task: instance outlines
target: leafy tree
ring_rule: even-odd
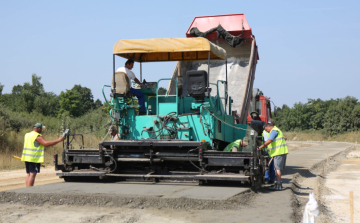
[[[343,99],[341,99],[338,105],[338,109],[340,110],[341,114],[341,122],[340,124],[343,131],[354,130],[354,127],[352,119],[352,112],[354,109],[354,108],[358,101],[355,97],[348,96]]]
[[[83,109],[82,100],[82,96],[78,91],[74,90],[66,90],[66,92],[61,92],[59,96],[60,109],[58,113],[58,118],[62,117],[62,114],[67,114],[72,117],[77,117],[83,114],[84,114]]]
[[[295,103],[292,109],[285,105],[280,109],[278,109],[278,117],[275,117],[275,121],[279,127],[285,131],[304,130],[309,130],[311,129],[316,130],[325,129],[328,134],[333,135],[347,131],[354,131],[360,129],[360,106],[357,99],[353,97],[348,96],[342,99],[332,99],[325,101],[318,99],[308,99],[308,103]]]
[[[359,130],[360,128],[360,105],[359,103],[355,105],[353,111],[352,109],[351,119],[354,130]]]
[[[158,94],[161,95],[165,95],[167,91],[165,88],[161,87],[158,89]]]
[[[4,85],[1,85],[1,81],[0,84],[0,98],[2,95],[2,93]]]
[[[307,102],[309,116],[310,120],[309,121],[309,128],[312,129],[316,130],[323,129],[324,127],[324,118],[325,114],[328,109],[329,105],[330,104],[326,103],[320,99],[308,99],[308,104]]]
[[[101,107],[103,105],[101,101],[99,100],[101,99],[97,99],[94,104],[95,106],[94,105],[95,109]]]
[[[86,113],[88,111],[94,108],[94,106],[95,106],[93,97],[92,93],[90,89],[86,87],[82,87],[81,85],[74,85],[74,87],[70,90],[76,91],[81,95],[82,109],[81,107],[82,112]]]
[[[29,88],[32,93],[33,94],[37,96],[39,96],[45,92],[44,89],[43,84],[40,82],[41,78],[42,77],[38,77],[36,74],[32,74],[32,83],[30,87],[29,85]],[[24,86],[25,88],[25,84],[26,84],[25,82]]]
[[[341,121],[341,114],[339,110],[337,105],[333,104],[335,105],[330,106],[328,110],[325,115],[324,120],[324,126],[326,130],[326,132],[330,134],[331,135],[335,135],[342,132],[342,129],[340,125],[339,125]]]
[[[102,106],[102,108],[101,108],[104,113],[104,114],[109,115],[110,113],[111,108],[113,108],[113,106],[109,105],[105,102],[104,102]],[[110,101],[109,102],[110,104]]]
[[[35,102],[35,98],[42,95],[45,91],[44,90],[43,85],[40,81],[42,77],[38,77],[36,74],[32,74],[32,82],[31,84],[26,82],[23,86],[19,85],[17,85],[13,87],[11,96],[9,96],[4,100],[7,106],[8,106],[14,111],[25,111],[29,112],[29,113],[33,111],[35,107],[34,102]]]
[[[331,105],[326,113],[324,118],[325,122],[324,126],[326,130],[330,135],[334,135],[340,133],[342,133],[346,131],[350,131],[356,129],[356,127],[354,124],[355,117],[353,111],[358,102],[357,103],[357,99],[353,97],[348,96],[346,97],[338,100],[338,102]]]
[[[12,94],[16,94],[14,95],[19,94],[20,94],[22,90],[23,86],[19,85],[15,85],[17,86],[14,86],[12,90]]]
[[[36,96],[35,100],[34,101],[34,111],[35,111],[42,114],[46,116],[53,116],[53,117],[57,115],[60,108],[59,100],[60,100],[58,96],[55,94],[51,92],[47,92],[49,93],[44,93],[40,96]]]
[[[82,105],[82,109],[83,113],[85,113],[91,110],[101,107],[102,105],[101,101],[98,98],[94,103],[94,98],[90,88],[84,87],[80,86],[82,85],[73,85],[75,86],[71,89],[80,93],[81,95]]]

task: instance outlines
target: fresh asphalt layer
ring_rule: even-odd
[[[131,182],[101,183],[74,183],[64,182],[19,189],[10,191],[19,194],[39,193],[46,194],[62,194],[66,195],[73,194],[80,194],[84,195],[91,194],[104,194],[114,196],[154,196],[164,198],[186,198],[215,200],[225,200],[245,191],[249,190],[249,187],[243,186],[236,187],[232,185],[210,186],[200,186],[196,183],[175,182],[169,183]],[[292,203],[293,193],[291,189],[291,181],[294,174],[300,172],[309,170],[311,167],[327,158],[327,151],[329,151],[329,156],[333,156],[354,145],[349,143],[327,142],[311,142],[314,146],[296,150],[289,152],[286,163],[286,168],[283,172],[282,180],[284,189],[283,191],[271,191],[267,190],[266,186],[259,190],[252,204],[236,211],[236,215],[240,217],[241,221],[260,222],[264,221],[289,222],[293,221],[292,216],[293,210]],[[270,210],[266,211],[257,212],[260,210]],[[306,177],[317,177],[311,175]],[[226,211],[221,214],[226,214]]]
[[[78,182],[74,183],[62,182],[64,183],[57,183],[32,187],[33,188],[25,188],[14,190],[11,192],[22,193],[36,193],[61,194],[63,193],[69,195],[100,194],[104,194],[116,196],[116,195],[137,196],[153,196],[165,198],[178,198],[183,197],[196,199],[200,199],[223,200],[231,197],[250,189],[247,187],[238,187],[208,186],[210,187],[202,186],[198,186],[198,183],[180,182],[182,183],[169,183],[163,182],[159,183],[141,182],[127,182],[105,183],[82,183]]]

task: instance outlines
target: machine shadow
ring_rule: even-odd
[[[292,177],[288,178],[284,178],[284,176],[295,175],[293,174],[299,173],[299,175],[303,177],[310,178],[316,177],[319,175],[314,174],[309,171],[309,169],[305,169],[304,167],[298,166],[286,166],[285,170],[282,171],[282,183],[286,185],[288,185],[283,188],[283,192],[285,190],[292,190],[293,193],[297,195],[308,195],[308,193],[301,193],[297,191],[308,189],[314,189],[312,188],[307,188],[309,187],[304,188],[297,184],[293,182],[292,181]],[[257,192],[264,193],[269,193],[276,192],[278,191],[273,191],[268,189],[269,186],[265,185],[262,185],[264,186],[257,190]]]

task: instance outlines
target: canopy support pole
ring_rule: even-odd
[[[111,93],[115,93],[116,92],[116,88],[115,75],[115,56],[113,53],[113,85],[114,89],[112,89],[113,92]]]
[[[144,54],[143,52],[140,56],[139,60],[140,59],[139,63],[140,61],[140,81],[142,84],[142,58]]]
[[[210,52],[209,50],[208,57],[208,81],[207,85],[208,85],[207,87],[209,88],[209,81],[210,79],[209,80],[210,74]]]
[[[226,113],[226,109],[228,97],[228,80],[227,65],[227,57],[225,61],[226,73],[226,85],[225,100],[225,107],[224,111],[225,109],[225,115]],[[231,115],[231,113],[229,110],[229,115]],[[229,103],[231,103],[230,100]],[[229,107],[230,109],[230,104]]]
[[[140,82],[142,82],[142,62],[140,62]]]
[[[226,92],[228,92],[228,79],[227,66],[227,58],[225,62],[226,70]]]

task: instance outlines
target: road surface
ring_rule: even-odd
[[[328,150],[331,157],[352,146],[348,143],[320,142],[289,142],[289,145],[293,145],[287,159],[287,166],[282,179],[285,190],[281,191],[269,191],[266,186],[255,192],[250,190],[248,186],[230,185],[221,185],[199,186],[195,183],[174,182],[166,183],[127,182],[105,183],[67,183],[63,182],[36,186],[31,188],[24,188],[2,192],[0,194],[0,209],[6,205],[15,205],[15,209],[24,204],[27,209],[29,204],[44,206],[44,211],[53,213],[53,209],[59,205],[66,211],[67,206],[71,211],[87,209],[85,216],[78,214],[72,218],[67,217],[67,222],[92,222],[92,219],[104,219],[108,222],[119,220],[122,215],[116,214],[111,216],[112,211],[124,213],[122,217],[133,219],[126,222],[156,222],[150,219],[157,219],[157,222],[165,222],[169,221],[178,222],[288,222],[294,222],[293,207],[295,197],[292,188],[292,180],[295,173],[307,173],[307,178],[317,177],[308,173],[310,168],[326,159]],[[7,215],[6,208],[0,212],[1,218],[9,217],[8,219],[15,221],[24,220],[24,215],[20,214],[19,217]],[[95,211],[97,207],[102,207],[103,213]],[[45,222],[47,216],[43,216]],[[27,213],[32,213],[30,209]],[[176,209],[176,212],[170,211]]]

